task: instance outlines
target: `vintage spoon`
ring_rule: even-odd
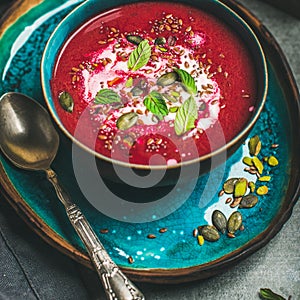
[[[20,168],[31,170],[45,170],[48,180],[52,183],[56,191],[58,197],[64,206],[67,214],[71,223],[85,245],[104,287],[108,299],[113,300],[140,300],[145,299],[143,295],[120,270],[110,257],[80,210],[75,204],[71,202],[69,195],[65,192],[59,183],[56,174],[50,167],[50,166],[56,155],[59,144],[59,136],[52,124],[47,111],[39,104],[32,99],[20,93],[11,92],[3,95],[0,99],[0,146],[2,151],[13,164]]]

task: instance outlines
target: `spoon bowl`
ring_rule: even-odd
[[[19,167],[30,170],[44,170],[49,168],[57,152],[59,144],[59,136],[54,127],[46,110],[31,99],[24,95],[19,93],[6,93],[1,98],[0,113],[1,117],[0,122],[1,129],[0,142],[2,151],[13,163]]]
[[[54,127],[46,110],[31,98],[19,93],[10,92],[3,95],[0,99],[0,147],[2,151],[12,163],[21,168],[31,170],[42,170],[46,172],[47,178],[53,185],[59,199],[64,206],[68,217],[72,225],[85,245],[88,252],[105,290],[107,299],[132,300],[143,300],[144,296],[139,290],[122,272],[112,260],[85,217],[79,208],[71,200],[69,196],[60,185],[56,173],[49,167],[56,156],[59,144],[59,136]]]

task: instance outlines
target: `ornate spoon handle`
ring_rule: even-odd
[[[92,229],[90,225],[81,211],[74,203],[72,203],[67,193],[63,190],[58,181],[56,174],[52,169],[46,170],[48,180],[52,183],[60,200],[64,205],[68,216],[71,223],[88,250],[89,255],[95,267],[104,287],[108,300],[143,300],[145,299],[143,295],[139,290],[122,272],[112,260],[104,248],[104,247]]]

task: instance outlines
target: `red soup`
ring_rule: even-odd
[[[53,74],[51,85],[57,112],[67,130],[81,142],[104,156],[137,164],[172,164],[193,159],[208,153],[234,138],[244,127],[251,116],[254,109],[256,96],[255,71],[250,54],[241,40],[229,27],[214,16],[190,6],[166,2],[146,2],[126,5],[104,12],[87,22],[68,38],[58,56]]]

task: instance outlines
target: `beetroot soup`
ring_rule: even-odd
[[[214,149],[222,146],[236,136],[246,125],[253,113],[256,97],[255,69],[250,54],[241,40],[229,27],[212,15],[187,5],[165,2],[143,2],[119,7],[102,13],[86,23],[68,38],[59,54],[53,74],[51,85],[57,112],[67,130],[73,135],[76,129],[76,139],[104,156],[137,164],[172,164],[193,159],[211,152],[213,143]]]

